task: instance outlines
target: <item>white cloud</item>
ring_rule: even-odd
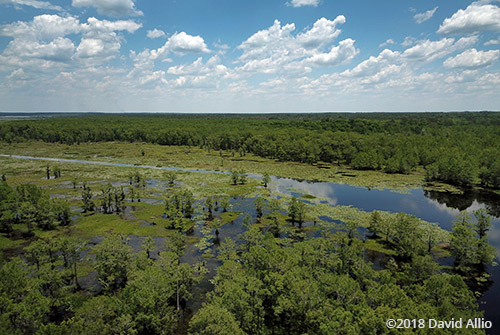
[[[131,51],[130,56],[134,63],[134,67],[127,75],[128,78],[138,78],[151,77],[154,71],[155,61],[170,61],[172,60],[166,57],[171,53],[182,55],[190,53],[206,53],[210,52],[202,37],[190,35],[184,32],[180,32],[171,36],[163,46],[155,50],[146,49],[139,53]],[[177,68],[173,67],[170,71],[182,73],[186,71],[187,65],[182,65]]]
[[[422,13],[418,13],[414,15],[414,20],[419,24],[423,23],[423,22],[427,21],[432,18],[438,8],[439,7],[435,7],[435,8]]]
[[[438,29],[438,33],[444,34],[467,33],[473,33],[481,31],[500,31],[500,8],[492,4],[488,4],[483,2],[474,2],[464,10],[460,9],[449,18],[446,18]]]
[[[159,30],[155,28],[154,30],[148,30],[147,33],[147,37],[151,39],[153,39],[163,37],[165,36],[165,32],[161,30]]]
[[[350,39],[347,39],[340,42],[338,46],[333,46],[329,53],[324,53],[316,54],[305,60],[306,62],[316,64],[314,65],[322,66],[335,65],[347,62],[353,59],[360,51],[354,47],[354,40]]]
[[[311,6],[317,7],[319,5],[320,1],[321,0],[291,0],[288,4],[294,7]]]
[[[385,67],[399,61],[400,53],[396,51],[392,51],[388,49],[384,49],[377,57],[371,56],[366,60],[362,62],[355,67],[351,70],[347,70],[341,74],[347,77],[364,77],[374,75],[380,71]]]
[[[100,20],[93,17],[87,19],[87,23],[81,24],[82,30],[82,38],[80,44],[77,48],[76,56],[88,62],[90,61],[100,63],[111,59],[117,56],[121,47],[122,39],[116,32],[119,31],[126,31],[129,33],[133,33],[143,26],[142,25],[130,20],[122,20],[116,21]]]
[[[392,39],[387,39],[387,40],[379,45],[380,48],[385,47],[385,46],[395,44],[395,41]]]
[[[62,17],[58,15],[46,15],[35,16],[31,22],[26,22],[20,21],[2,26],[0,30],[0,35],[33,40],[42,39],[46,40],[71,34],[80,32],[81,28],[78,19],[74,17]]]
[[[11,74],[7,76],[7,79],[26,79],[27,77],[27,76],[23,69],[21,68],[14,70]]]
[[[242,54],[237,61],[244,64],[237,69],[246,72],[275,73],[285,71],[288,75],[311,71],[311,66],[329,66],[341,64],[352,59],[359,52],[354,46],[354,40],[348,39],[340,42],[337,46],[331,45],[341,32],[336,26],[345,23],[345,17],[341,15],[333,20],[322,18],[316,21],[311,29],[294,35],[295,25],[291,23],[282,26],[277,19],[272,26],[267,29],[261,30],[251,36],[239,45],[238,49],[243,50]]]
[[[16,57],[27,58],[37,58],[50,61],[59,62],[66,62],[70,60],[74,52],[75,47],[72,41],[67,38],[59,37],[47,43],[35,41],[27,41],[15,40],[11,43],[6,51],[6,55],[12,55]]]
[[[416,45],[404,51],[402,57],[409,61],[430,62],[443,57],[449,54],[469,47],[476,43],[478,39],[476,35],[471,37],[462,38],[457,41],[452,38],[446,38],[436,41],[431,41],[427,40],[421,41]]]
[[[168,74],[179,75],[196,75],[205,74],[212,73],[210,74],[222,73],[226,73],[228,68],[220,63],[220,59],[218,55],[211,57],[204,65],[202,57],[200,57],[191,64],[187,65],[179,65],[170,67],[167,71]]]
[[[161,53],[167,52],[173,52],[178,54],[197,53],[205,53],[210,52],[205,43],[203,38],[199,36],[193,36],[188,34],[184,32],[179,32],[181,33],[176,33],[170,37],[166,43],[161,49],[162,49]]]
[[[96,35],[109,33],[115,31],[126,31],[130,33],[133,33],[142,27],[142,25],[130,20],[120,20],[116,21],[100,20],[93,17],[89,17],[86,24],[82,24],[82,29],[84,33],[88,34],[92,34]]]
[[[122,38],[116,31],[126,31],[132,33],[142,26],[132,21],[115,21],[99,20],[92,17],[87,19],[87,23],[80,23],[78,19],[70,16],[66,17],[55,15],[41,15],[35,17],[30,21],[25,22],[19,21],[0,27],[0,35],[13,37],[1,55],[4,65],[11,67],[24,67],[36,70],[49,71],[71,66],[88,66],[92,63],[99,64],[117,56],[120,50]],[[81,40],[77,48],[67,35],[81,34]]]
[[[474,48],[465,51],[461,53],[454,57],[451,57],[445,60],[443,64],[445,67],[452,68],[465,68],[469,69],[478,68],[490,65],[497,60],[500,56],[500,50],[478,51]]]
[[[500,38],[499,38],[495,40],[490,40],[484,43],[485,46],[493,45],[497,45],[500,44]]]
[[[416,44],[418,40],[414,37],[410,36],[407,36],[401,44],[403,47],[407,47]]]
[[[340,29],[337,29],[337,25],[345,24],[346,20],[343,15],[339,15],[332,21],[325,18],[321,18],[316,21],[311,29],[303,33],[297,35],[296,39],[300,46],[306,49],[313,49],[320,48],[332,42],[336,38],[340,35],[341,31]]]
[[[96,8],[99,14],[113,17],[136,16],[140,16],[144,14],[141,11],[136,9],[135,6],[134,1],[130,0],[72,0],[72,5],[75,7],[92,7]]]
[[[63,10],[60,6],[54,5],[47,1],[29,0],[0,0],[0,4],[3,4],[12,5],[16,7],[21,6],[29,6],[33,7],[37,9],[43,9],[61,11]]]
[[[81,42],[77,48],[77,53],[78,57],[85,58],[95,57],[101,55],[106,48],[103,39],[83,38]]]

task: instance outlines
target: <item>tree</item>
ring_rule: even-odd
[[[242,171],[239,172],[239,183],[243,185],[247,183],[247,176],[246,172],[242,170]]]
[[[76,309],[74,317],[60,324],[61,329],[61,334],[80,335],[92,335],[96,334],[109,335],[123,334],[137,335],[136,323],[132,319],[132,318],[124,309],[123,302],[116,297],[101,295],[92,298],[84,302],[82,306]],[[49,335],[54,334],[53,330],[45,334]]]
[[[151,258],[151,254],[155,249],[155,244],[153,238],[150,236],[148,236],[144,241],[141,247],[144,251],[146,254],[148,259]]]
[[[237,185],[239,180],[239,176],[237,171],[236,170],[232,170],[234,171],[231,171],[231,177],[232,183],[233,185]]]
[[[176,177],[176,176],[175,172],[171,171],[170,171],[165,174],[165,176],[166,178],[170,187],[173,187],[175,183]]]
[[[196,335],[243,335],[245,334],[240,328],[234,316],[228,310],[221,306],[213,304],[206,304],[195,314],[190,323],[189,334]]]
[[[271,180],[271,179],[268,173],[264,173],[262,180],[262,182],[265,188],[267,188],[269,182],[270,184]]]
[[[17,203],[16,195],[14,191],[6,182],[2,181],[0,184],[0,227],[1,231],[8,233],[12,232],[12,226],[16,220],[16,201]]]
[[[95,205],[92,199],[93,198],[93,194],[89,186],[84,185],[82,192],[82,201],[83,203],[82,208],[84,213],[89,212],[87,211],[92,211],[95,209]]]
[[[139,334],[174,334],[177,321],[177,314],[172,302],[176,295],[176,283],[171,269],[164,269],[158,264],[153,264],[142,269],[131,272],[129,281],[127,285],[121,293],[121,297],[126,305],[127,310],[133,319]]]
[[[74,238],[67,237],[62,239],[60,243],[60,247],[63,259],[63,264],[65,268],[72,268],[72,276],[75,282],[75,287],[79,288],[77,266],[81,260],[82,254],[88,249],[87,242]]]
[[[229,197],[225,196],[221,198],[220,203],[221,208],[222,206],[223,212],[227,212],[227,210],[231,208],[231,203],[230,205]]]
[[[12,261],[0,263],[0,302],[0,330],[5,334],[34,334],[48,318],[50,311],[50,307],[49,298],[45,297],[41,292],[40,281],[30,275],[26,266],[18,258],[14,258]]]
[[[258,196],[257,196],[254,201],[254,203],[256,210],[257,216],[258,218],[262,217],[263,213],[263,209],[265,202],[265,201],[262,197]]]
[[[184,254],[185,244],[186,238],[185,240],[185,235],[177,231],[173,231],[170,235],[166,237],[165,247],[165,251],[168,252],[172,252],[179,258]]]
[[[278,199],[271,199],[269,202],[270,214],[269,214],[272,220],[272,227],[271,227],[273,231],[275,236],[278,237],[280,233],[280,225],[278,219],[281,207]]]
[[[473,227],[471,221],[471,217],[463,210],[458,216],[452,227],[452,234],[450,243],[451,247],[451,252],[455,259],[454,262],[456,269],[461,272],[466,273],[474,262],[476,257],[475,251],[476,244]]]
[[[288,210],[288,215],[292,223],[294,223],[295,222],[298,215],[298,201],[296,197],[292,197],[289,203]]]
[[[368,229],[372,234],[373,237],[378,237],[382,232],[382,225],[383,227],[382,219],[379,212],[375,210],[376,211],[373,211],[370,217],[369,225]]]
[[[213,218],[213,207],[214,209],[213,197],[209,196],[208,196],[205,201],[205,208],[207,212],[207,218],[208,220],[212,220]]]
[[[491,226],[491,215],[490,217],[485,209],[478,209],[473,212],[474,216],[475,216],[477,221],[476,220],[475,230],[478,235],[480,239],[486,236]]]
[[[216,218],[212,221],[212,225],[215,229],[216,240],[217,238],[218,240],[219,233],[219,229],[222,225],[222,222],[220,218]]]
[[[61,177],[61,172],[59,167],[55,166],[53,169],[54,178],[56,179]]]
[[[484,271],[485,266],[490,264],[494,261],[496,254],[494,247],[490,246],[488,240],[487,233],[490,229],[491,225],[491,218],[485,209],[479,209],[473,212],[473,213],[476,218],[475,230],[478,236],[477,241],[477,257],[476,262],[479,267],[481,271]]]
[[[101,283],[106,291],[112,291],[124,286],[126,285],[129,269],[131,248],[122,236],[110,234],[106,236],[104,240],[93,249],[96,255],[96,265],[95,265],[98,275],[99,282]]]
[[[393,238],[394,248],[396,251],[398,256],[407,261],[418,255],[422,255],[425,248],[425,244],[422,237],[422,232],[421,232],[419,219],[412,215],[409,215],[405,213],[398,213],[395,221]]]
[[[71,214],[70,206],[68,202],[64,199],[57,198],[53,198],[50,202],[50,209],[54,214],[55,220],[62,226],[66,226],[70,224],[71,220],[70,216]]]

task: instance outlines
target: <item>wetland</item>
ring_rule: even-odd
[[[2,275],[24,276],[25,287],[37,287],[36,296],[19,289],[14,297],[5,290],[11,284],[3,278],[3,295],[9,302],[2,324],[4,329],[33,334],[85,333],[81,325],[92,323],[87,331],[108,325],[127,333],[201,333],[204,327],[216,327],[222,333],[303,333],[307,328],[321,334],[340,326],[354,333],[366,333],[374,326],[379,334],[386,333],[382,320],[384,315],[443,317],[483,317],[487,320],[499,320],[500,271],[494,265],[494,256],[500,249],[500,197],[494,188],[474,179],[472,187],[426,177],[426,169],[419,165],[410,173],[387,173],[379,169],[356,169],[344,162],[307,162],[279,160],[252,153],[238,154],[237,150],[180,145],[162,145],[144,142],[91,142],[66,144],[27,140],[0,143],[0,159],[3,188],[2,222],[7,222],[0,239],[2,254]],[[488,249],[474,232],[482,221],[487,222]],[[431,292],[450,292],[450,288],[457,292],[436,301],[429,298]],[[25,315],[17,311],[33,303],[43,306]],[[471,251],[462,245],[465,241],[478,247]],[[20,185],[35,185],[30,191],[21,191]],[[100,312],[100,317],[92,316],[91,309]],[[483,264],[476,260],[481,251]]]

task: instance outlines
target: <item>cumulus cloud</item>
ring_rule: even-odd
[[[87,23],[81,25],[82,29],[85,34],[91,34],[96,35],[109,33],[115,31],[126,31],[130,33],[133,33],[142,27],[142,25],[130,20],[120,20],[116,21],[100,20],[91,16],[87,21]]]
[[[438,33],[445,34],[470,33],[474,33],[482,31],[500,31],[500,9],[497,5],[489,4],[479,1],[481,2],[475,2],[470,5],[464,10],[460,9],[449,18],[445,19],[438,29]]]
[[[456,40],[453,38],[444,38],[440,40],[434,41],[427,40],[419,41],[413,46],[401,52],[385,49],[377,56],[371,56],[353,68],[340,73],[325,77],[331,84],[340,85],[346,89],[358,90],[363,89],[382,89],[401,86],[412,87],[420,86],[423,89],[425,82],[432,82],[431,77],[436,77],[427,73],[418,74],[419,69],[425,69],[426,64],[458,51],[462,51],[477,42],[478,38],[474,36]],[[319,83],[314,83],[314,85],[322,85]]]
[[[139,53],[131,51],[130,56],[134,64],[134,68],[126,75],[130,78],[140,78],[151,77],[154,71],[155,61],[171,61],[167,56],[172,53],[179,55],[184,55],[190,53],[206,53],[210,52],[203,38],[199,36],[193,36],[183,32],[173,34],[162,47],[152,50],[146,49]],[[195,64],[190,66],[182,65],[176,68],[175,67],[170,70],[171,72],[183,73],[194,66],[196,66],[196,60]],[[201,58],[197,61],[201,64]],[[157,75],[155,78],[160,79]]]
[[[434,9],[429,10],[422,13],[418,13],[414,15],[414,20],[419,24],[423,23],[423,22],[427,21],[432,18],[438,8],[439,7],[435,7]]]
[[[67,38],[59,37],[47,43],[35,41],[24,41],[16,40],[12,43],[9,46],[7,54],[13,55],[17,57],[28,58],[36,58],[58,62],[65,62],[70,60],[74,52],[75,47],[72,41]]]
[[[28,22],[18,21],[10,24],[4,25],[0,28],[0,35],[18,38],[34,40],[41,39],[52,39],[58,37],[80,32],[81,28],[78,19],[74,17],[64,17],[57,15],[52,15],[44,14],[46,15],[35,16],[32,21]]]
[[[387,40],[379,45],[380,48],[385,47],[385,46],[395,44],[395,41],[392,39],[387,39]]]
[[[160,38],[165,36],[165,32],[161,30],[159,30],[155,28],[154,30],[148,30],[147,33],[147,37],[151,39]]]
[[[117,56],[121,47],[122,39],[117,33],[117,31],[126,31],[129,33],[133,33],[143,26],[142,25],[130,20],[122,20],[116,21],[100,20],[93,17],[87,19],[87,23],[81,24],[82,30],[82,38],[80,44],[77,48],[76,57],[83,59],[87,61],[91,60],[100,63],[113,58]]]
[[[221,64],[220,63],[220,59],[217,55],[212,57],[204,64],[201,56],[191,64],[185,65],[171,66],[167,71],[168,74],[179,75],[196,75],[212,73],[212,74],[219,73],[224,73],[227,71],[227,67]]]
[[[312,6],[316,7],[319,5],[320,1],[321,0],[291,0],[288,4],[292,6],[293,7]]]
[[[307,49],[311,49],[318,48],[322,47],[332,42],[336,38],[341,34],[341,30],[336,27],[345,23],[347,21],[343,15],[338,15],[333,21],[325,18],[321,18],[316,21],[311,29],[303,33],[298,34],[296,39],[299,44],[303,47]]]
[[[238,70],[249,72],[274,73],[285,70],[289,73],[309,72],[312,66],[331,66],[346,63],[360,52],[354,47],[354,40],[350,39],[342,41],[336,46],[331,44],[340,35],[341,31],[337,26],[345,23],[345,17],[341,15],[332,21],[325,18],[318,19],[310,29],[294,35],[295,27],[294,23],[283,25],[276,19],[272,26],[267,29],[261,30],[251,36],[237,47],[244,52],[237,60],[243,64]]]
[[[465,37],[456,41],[452,38],[446,38],[436,41],[425,40],[408,49],[403,52],[402,57],[409,61],[431,62],[435,60],[446,56],[447,55],[456,51],[464,49],[471,46],[476,43],[478,39],[476,35],[471,37]]]
[[[343,76],[350,77],[364,77],[374,75],[383,69],[383,68],[395,63],[399,62],[400,53],[396,51],[392,51],[388,49],[384,49],[377,57],[371,56],[366,60],[362,62],[356,66],[351,70],[347,70],[342,73]]]
[[[418,41],[415,37],[411,36],[407,36],[401,44],[403,47],[407,47],[416,44]]]
[[[77,48],[77,53],[78,57],[85,58],[96,57],[102,54],[106,48],[104,41],[101,39],[87,38],[83,38]],[[117,49],[113,47],[107,49]]]
[[[210,52],[203,38],[199,36],[193,36],[183,32],[173,34],[161,49],[160,53],[173,52],[178,54],[197,53],[203,53]]]
[[[31,0],[0,0],[0,4],[3,4],[12,5],[16,7],[23,6],[29,6],[33,7],[37,9],[43,9],[60,11],[64,10],[59,6],[55,5],[53,5],[49,2],[45,1]]]
[[[500,44],[500,38],[499,38],[495,40],[490,40],[484,43],[485,46],[493,45],[497,45]]]
[[[75,7],[92,7],[96,8],[97,12],[102,15],[113,17],[138,16],[144,15],[141,11],[136,9],[135,6],[134,1],[130,0],[72,0],[72,5]]]
[[[305,60],[306,61],[320,66],[335,65],[347,62],[353,59],[360,51],[354,47],[354,40],[350,39],[347,39],[340,42],[338,46],[333,46],[329,53],[322,53],[316,54]]]
[[[496,61],[497,61],[500,56],[500,50],[479,51],[474,48],[465,51],[453,57],[446,59],[443,64],[445,67],[452,68],[460,68],[473,69],[482,67],[490,65]]]
[[[86,23],[82,23],[75,17],[64,17],[57,15],[40,15],[27,22],[19,21],[0,27],[0,35],[13,37],[1,55],[6,64],[13,67],[26,66],[31,68],[48,70],[53,67],[58,68],[62,66],[76,65],[79,60],[92,61],[100,63],[115,57],[119,53],[122,38],[118,35],[116,31],[125,31],[132,33],[142,26],[132,21],[115,21],[99,20],[93,17],[89,18]],[[65,36],[74,34],[81,34],[81,40],[77,48],[71,39]]]

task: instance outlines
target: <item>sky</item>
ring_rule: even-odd
[[[221,112],[244,113],[356,111],[429,111],[500,110],[500,1],[422,0],[251,0],[0,0],[0,111],[108,111]]]

